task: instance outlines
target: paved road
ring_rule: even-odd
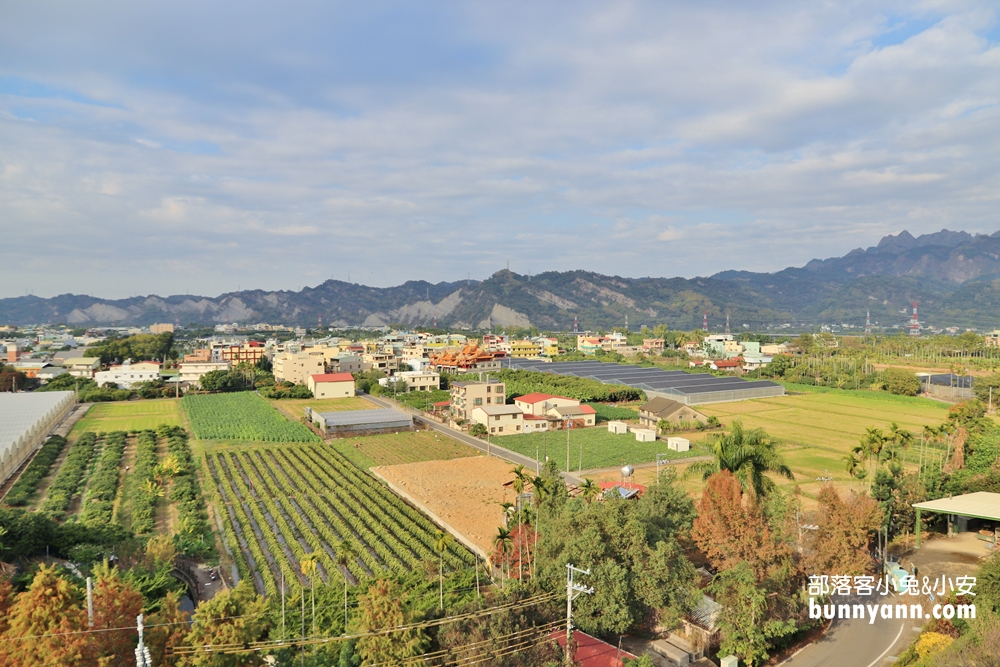
[[[913,628],[923,624],[923,620],[888,620],[877,618],[873,624],[867,619],[836,620],[822,639],[805,647],[783,663],[780,667],[880,667],[891,664],[895,657],[907,646],[917,633]],[[898,599],[890,596],[877,601],[883,604],[894,604]],[[876,601],[871,597],[858,599],[859,603],[872,604]],[[845,602],[844,598],[834,598],[841,602]]]
[[[419,415],[393,401],[380,398],[365,394],[364,398],[381,407],[401,410],[414,415],[415,419],[434,430],[484,452],[489,449],[488,453],[513,463],[522,465],[532,470],[536,470],[539,466],[536,460],[498,446],[492,440],[489,445],[481,440]],[[562,472],[561,475],[567,483],[574,484],[582,483],[582,480],[575,476]]]

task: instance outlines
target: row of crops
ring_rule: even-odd
[[[113,519],[114,502],[118,491],[120,477],[119,470],[126,443],[127,432],[116,431],[105,435],[102,451],[98,461],[96,470],[91,477],[84,501],[80,518],[85,525],[108,525]]]
[[[278,593],[282,577],[288,586],[305,583],[299,564],[308,553],[319,555],[317,574],[325,582],[346,577],[351,583],[386,572],[405,573],[421,566],[424,560],[439,557],[434,550],[435,525],[371,476],[328,447],[320,445],[293,445],[276,447],[257,447],[206,454],[207,471],[216,484],[216,500],[225,519],[224,537],[243,577],[253,580],[260,592],[270,595]],[[443,557],[448,570],[472,566],[474,557],[460,545],[451,544]],[[338,564],[337,546],[346,540],[355,555],[343,566]]]
[[[237,440],[273,442],[314,442],[320,439],[303,424],[288,420],[265,400],[254,392],[235,392],[231,393],[185,396],[181,403],[190,421],[195,437],[200,439]]]
[[[48,474],[51,468],[67,444],[66,438],[56,435],[51,435],[46,441],[12,487],[4,499],[5,503],[12,506],[24,506],[30,502],[43,478]]]

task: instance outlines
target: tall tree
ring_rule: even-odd
[[[319,556],[315,551],[304,555],[300,562],[300,568],[303,575],[309,578],[311,585],[311,604],[312,614],[311,633],[314,637],[316,634],[315,580],[319,558]]]
[[[832,485],[824,485],[817,498],[819,507],[818,528],[811,537],[806,561],[808,570],[818,574],[861,575],[870,572],[874,565],[869,546],[872,534],[881,526],[882,514],[876,502],[867,495],[851,494],[846,502]]]
[[[735,420],[729,433],[717,435],[713,444],[713,460],[693,463],[688,469],[687,474],[700,475],[705,480],[722,470],[730,471],[739,481],[744,491],[760,497],[774,490],[776,486],[766,473],[777,474],[793,480],[794,476],[777,449],[777,443],[761,428],[745,430],[740,420]]]
[[[83,634],[71,634],[85,629],[87,624],[86,613],[80,604],[81,592],[57,574],[56,567],[43,564],[39,568],[28,590],[17,596],[7,619],[8,628],[0,645],[0,664],[24,667],[58,667],[87,664],[89,656],[87,637]]]
[[[439,556],[439,609],[443,611],[443,557],[447,550],[453,539],[452,535],[447,532],[439,530],[435,532],[434,544],[434,548],[437,552]]]
[[[200,604],[194,614],[192,626],[186,638],[186,645],[193,647],[218,644],[242,644],[265,639],[269,630],[268,603],[263,597],[257,595],[247,580],[242,580],[236,588],[219,593],[211,599]],[[263,657],[254,652],[243,654],[228,654],[200,653],[184,656],[179,662],[180,667],[246,667],[264,664]]]
[[[335,562],[340,570],[343,577],[344,585],[344,632],[347,633],[348,623],[348,583],[349,567],[350,563],[356,560],[356,555],[353,548],[349,542],[342,540],[335,548]]]
[[[362,632],[370,632],[398,628],[406,623],[401,593],[392,582],[385,580],[378,580],[371,585],[366,594],[359,596],[359,624]],[[359,638],[357,644],[357,652],[362,658],[364,664],[393,664],[397,661],[421,654],[429,644],[429,640],[420,629],[406,629],[371,635]]]
[[[111,628],[132,626],[143,609],[143,599],[141,594],[127,582],[123,581],[118,569],[110,567],[106,561],[95,568],[96,581],[94,585],[93,599],[94,603],[94,629],[105,630],[90,635],[91,648],[103,667],[118,665],[124,667],[130,663],[137,638],[137,629],[107,631]]]
[[[177,663],[177,656],[167,655],[170,650],[183,645],[188,629],[187,620],[188,614],[180,609],[180,595],[174,591],[168,591],[161,603],[159,609],[148,617],[148,626],[145,632],[145,642],[150,649],[153,664],[159,667],[174,667]]]

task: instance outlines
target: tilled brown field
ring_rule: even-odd
[[[478,456],[444,461],[432,461],[371,468],[373,473],[386,481],[398,492],[462,538],[466,545],[475,548],[482,556],[489,555],[498,528],[504,525],[503,510],[499,503],[514,500],[514,491],[502,485],[512,480],[512,464],[493,457]]]

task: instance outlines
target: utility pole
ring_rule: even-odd
[[[656,454],[657,478],[657,485],[659,485],[660,477],[661,465],[665,466],[669,465],[669,454]]]
[[[585,570],[577,568],[570,564],[567,564],[567,604],[565,662],[567,666],[573,665],[573,657],[570,649],[572,637],[572,601],[581,594],[593,595],[594,590],[593,586],[589,588],[575,583],[574,579],[574,575],[578,573],[586,575],[590,575],[590,569]]]
[[[144,644],[144,634],[143,615],[139,614],[137,618],[138,640],[138,644],[135,650],[136,667],[153,667],[150,651]]]
[[[86,580],[87,599],[88,627],[93,628],[94,626],[93,601],[93,591],[92,578],[88,576]]]
[[[286,619],[285,596],[285,591],[284,572],[282,569],[281,574],[281,588],[282,622],[282,640],[284,641],[286,637]]]

